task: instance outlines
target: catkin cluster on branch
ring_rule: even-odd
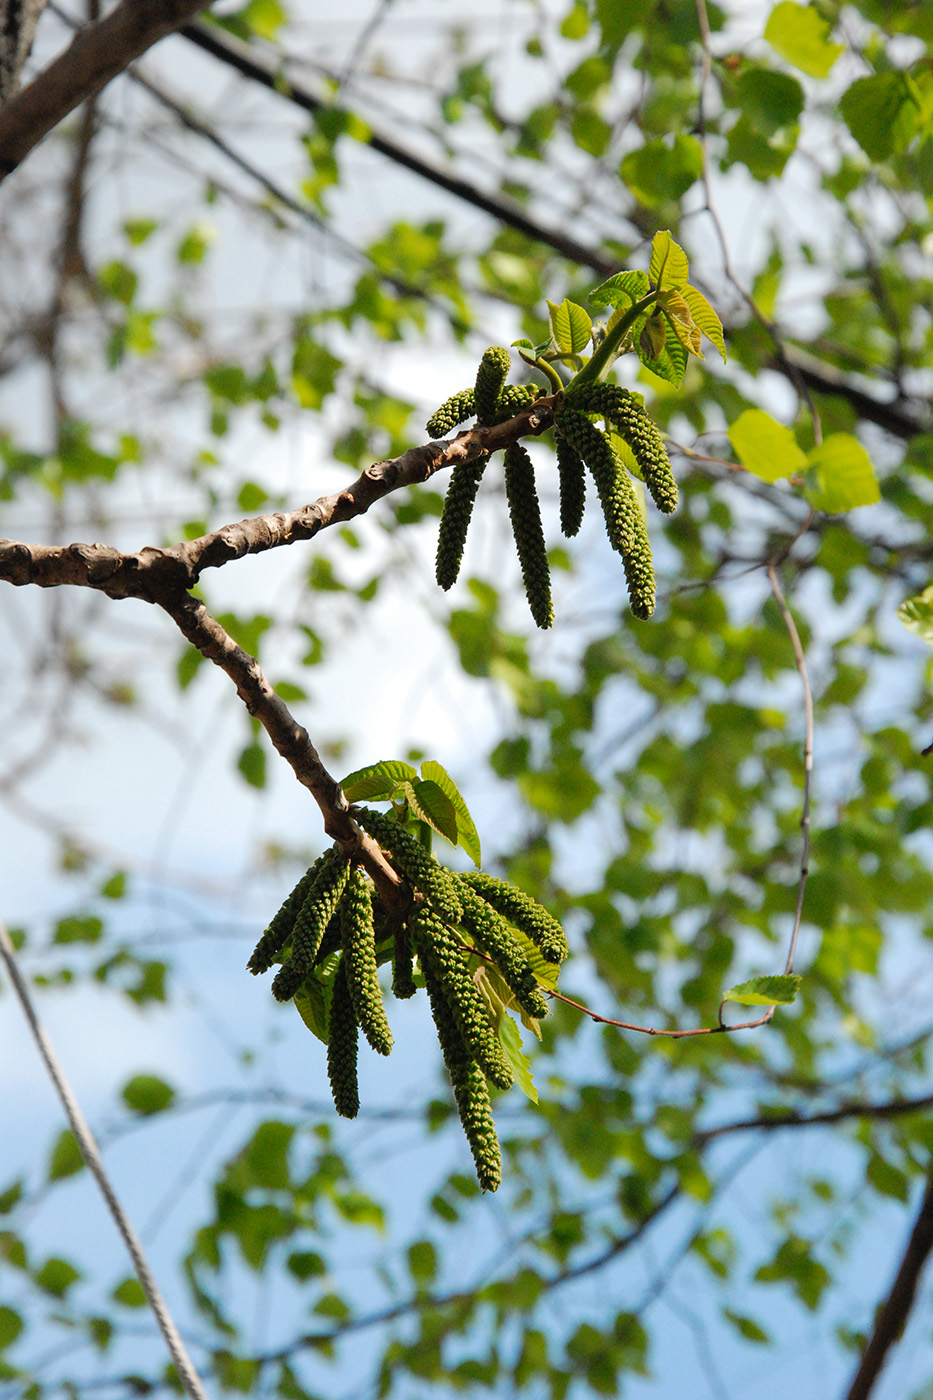
[[[610,544],[622,556],[632,610],[637,617],[644,619],[651,616],[655,603],[655,581],[652,556],[645,523],[629,472],[614,450],[609,436],[597,428],[583,412],[569,405],[570,400],[555,418],[554,431],[559,442],[572,449],[590,469],[596,485]]]
[[[354,1117],[359,1109],[357,1062],[359,1030],[375,1051],[387,1056],[393,1045],[378,975],[379,963],[392,961],[394,995],[410,997],[419,985],[425,986],[458,1111],[483,1189],[495,1190],[501,1180],[501,1156],[493,1121],[487,1081],[500,1090],[509,1089],[515,1077],[488,997],[480,988],[477,972],[483,966],[499,975],[502,999],[500,1018],[509,1003],[533,1022],[545,1016],[549,1008],[538,979],[565,958],[568,949],[560,924],[530,896],[487,874],[457,874],[443,867],[406,828],[389,815],[363,807],[351,809],[358,825],[378,842],[413,892],[410,914],[405,920],[381,907],[369,878],[334,845],[302,877],[259,941],[247,967],[258,974],[281,962],[272,990],[278,1000],[289,1000],[304,989],[327,997],[328,1073],[335,1105],[341,1116]]]
[[[637,618],[649,618],[655,607],[655,583],[652,554],[642,511],[628,469],[613,445],[612,431],[625,442],[657,507],[666,514],[677,509],[678,491],[661,434],[636,396],[620,386],[599,381],[576,386],[572,380],[562,400],[558,397],[554,426],[559,486],[561,530],[566,537],[576,536],[582,523],[585,501],[585,467],[589,467],[596,485],[610,543],[622,557],[632,609]],[[553,621],[549,567],[533,465],[523,445],[517,441],[505,449],[505,481],[510,517],[529,606],[537,626],[548,629]],[[536,394],[530,386],[505,384],[510,362],[507,349],[493,346],[482,355],[474,386],[451,396],[427,422],[431,436],[441,436],[475,415],[479,425],[497,424],[518,413]],[[438,535],[436,577],[441,588],[450,589],[460,573],[467,534],[486,463],[485,458],[457,464],[451,474]],[[598,429],[593,417],[602,417],[610,431]]]
[[[538,626],[548,628],[553,620],[550,592],[550,575],[531,460],[518,442],[506,450],[506,485],[511,519],[526,593],[533,616]],[[536,396],[533,386],[505,384],[510,365],[509,352],[502,346],[493,346],[484,351],[473,388],[460,391],[447,400],[428,421],[427,430],[433,436],[446,432],[475,414],[479,425],[492,425],[512,417]],[[485,459],[458,464],[452,471],[440,524],[436,560],[437,583],[448,591],[459,575],[473,507],[486,464]]]

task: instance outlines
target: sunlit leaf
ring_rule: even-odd
[[[368,765],[348,775],[341,784],[348,801],[353,802],[391,800],[400,785],[417,779],[418,771],[409,764],[399,760],[387,760]]]
[[[761,1006],[791,1004],[794,1000],[802,979],[798,974],[761,975],[731,988],[722,995],[722,1002],[737,1002],[744,1005]]]
[[[813,497],[813,503],[827,513],[838,513],[880,501],[880,491],[870,458],[858,439],[847,433],[836,433],[830,435],[809,453],[809,465],[817,470],[818,491]]]
[[[550,330],[555,348],[566,355],[578,355],[586,348],[590,341],[592,332],[592,321],[586,310],[575,302],[566,299],[559,305],[548,301]]]
[[[689,268],[687,256],[667,231],[661,231],[654,235],[648,274],[651,284],[659,290],[674,289],[681,289],[687,285]]]
[[[825,78],[844,50],[844,45],[831,42],[828,38],[831,26],[824,20],[815,6],[807,4],[797,4],[795,0],[782,0],[772,10],[764,30],[764,37],[781,57],[814,78]]]
[[[729,438],[737,455],[746,469],[767,482],[773,482],[807,470],[808,459],[798,444],[791,429],[778,422],[767,413],[758,408],[744,411],[729,428]]]

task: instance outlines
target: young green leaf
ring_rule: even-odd
[[[403,791],[415,816],[456,846],[458,838],[458,825],[456,809],[450,799],[437,782],[423,779],[403,784]]]
[[[695,287],[688,285],[682,289],[682,295],[689,309],[693,322],[719,352],[724,363],[727,359],[722,325],[718,315],[708,301]]]
[[[538,1093],[531,1074],[530,1063],[522,1048],[521,1033],[516,1023],[508,1013],[504,1011],[498,1023],[498,1032],[499,1040],[507,1059],[513,1070],[516,1084],[532,1102],[538,1103]]]
[[[391,800],[400,786],[417,778],[417,770],[403,761],[388,760],[378,762],[357,770],[346,777],[341,784],[348,802]]]
[[[660,231],[654,235],[648,275],[651,285],[661,291],[672,289],[680,290],[687,285],[689,270],[688,260],[685,253],[673,239],[668,231]]]
[[[578,355],[588,346],[592,333],[592,322],[590,316],[583,307],[566,298],[560,305],[548,301],[550,330],[555,348],[564,355]]]
[[[423,779],[433,781],[442,790],[453,805],[457,816],[457,842],[478,868],[481,861],[481,852],[480,839],[475,825],[464,800],[456,785],[442,766],[434,760],[424,760],[421,765],[421,775]]]
[[[657,307],[662,311],[679,342],[688,352],[702,358],[702,338],[700,330],[694,323],[688,304],[680,291],[672,289],[660,294]]]
[[[752,409],[744,411],[728,430],[729,439],[740,460],[747,469],[760,478],[771,483],[806,470],[809,460],[798,445],[791,429],[778,422],[763,410]]]
[[[340,961],[340,952],[335,952],[320,963],[294,996],[294,1003],[304,1024],[318,1040],[327,1045],[329,1041],[329,1016],[334,981]]]
[[[809,465],[816,469],[819,491],[813,498],[813,504],[829,513],[841,513],[857,507],[875,503],[880,500],[880,492],[871,461],[858,439],[847,433],[834,433],[809,452]]]
[[[637,270],[614,273],[590,293],[588,299],[594,306],[601,307],[610,306],[614,308],[621,306],[627,308],[646,295],[650,288],[649,278],[645,272]]]
[[[793,1002],[802,979],[799,974],[759,975],[724,992],[722,1002],[732,1001],[745,1005],[759,1006],[786,1005]]]
[[[933,648],[933,585],[929,585],[923,592],[904,601],[897,610],[897,615],[902,624]]]
[[[843,45],[827,41],[830,26],[813,5],[801,5],[792,0],[782,0],[771,12],[764,31],[764,38],[785,60],[814,78],[825,78],[844,49]]]

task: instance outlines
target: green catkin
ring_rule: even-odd
[[[451,1082],[458,1113],[473,1157],[478,1180],[483,1190],[496,1191],[501,1183],[502,1175],[501,1154],[492,1114],[489,1092],[484,1076],[467,1048],[450,1007],[438,981],[430,970],[426,970],[425,978],[432,1013],[445,1063]]]
[[[318,967],[331,955],[342,948],[342,936],[339,907],[324,931],[314,962],[314,966]]]
[[[530,1016],[539,1020],[548,1014],[548,1004],[537,988],[535,975],[520,942],[507,922],[492,906],[467,887],[461,887],[460,895],[463,906],[463,923],[478,945],[493,961],[497,969],[513,993],[521,1009]]]
[[[444,438],[455,428],[475,414],[475,400],[473,388],[467,388],[449,397],[435,412],[426,424],[426,431],[432,439]]]
[[[632,537],[623,556],[627,587],[633,614],[641,620],[647,620],[654,611],[656,586],[652,553],[644,520],[639,508],[633,522]],[[625,472],[624,464],[620,464],[620,469]]]
[[[254,975],[262,974],[269,969],[290,936],[297,916],[309,893],[324,861],[323,855],[304,874],[276,913],[257,944],[247,964],[247,969]]]
[[[474,393],[475,409],[478,420],[481,424],[488,424],[495,421],[497,412],[497,403],[509,372],[511,362],[508,350],[500,346],[492,346],[484,352],[477,371]]]
[[[454,883],[450,875],[423,846],[392,817],[368,808],[362,807],[353,809],[353,815],[362,828],[388,850],[400,873],[423,895],[434,910],[449,923],[458,923],[462,912]]]
[[[412,948],[410,935],[407,926],[400,923],[396,929],[394,938],[392,987],[393,995],[398,999],[409,999],[415,995],[417,988],[414,981]]]
[[[537,390],[534,386],[526,384],[516,384],[514,385],[505,385],[501,391],[495,406],[495,421],[500,422],[512,417],[537,397]]]
[[[336,1111],[342,1117],[355,1118],[359,1109],[358,1077],[357,1072],[358,1040],[357,1021],[353,1006],[347,972],[346,957],[341,960],[335,977],[329,1015],[327,1064],[328,1074]]]
[[[622,555],[632,610],[637,617],[644,619],[653,614],[655,598],[655,584],[651,551],[643,518],[628,471],[613,451],[608,438],[581,412],[565,406],[555,421],[555,432],[577,450],[591,470],[596,484],[611,546]]]
[[[458,874],[458,880],[484,899],[493,909],[520,928],[539,949],[545,960],[558,965],[567,957],[568,949],[565,934],[559,922],[539,903],[525,892],[484,872],[474,871]]]
[[[447,590],[453,585],[459,575],[467,533],[476,496],[486,464],[486,459],[458,463],[453,469],[446,494],[439,528],[436,557],[436,580],[442,589]]]
[[[593,413],[598,413],[611,422],[628,444],[642,473],[647,487],[658,509],[667,514],[673,513],[678,503],[678,491],[667,452],[661,435],[652,419],[632,394],[618,385],[599,383],[583,389],[572,401],[574,407]]]
[[[378,974],[371,888],[362,872],[357,868],[351,872],[339,907],[343,942],[343,963],[346,968],[352,1002],[357,1021],[371,1047],[379,1054],[388,1055],[394,1043],[384,1008]]]
[[[505,481],[508,504],[526,595],[534,621],[542,630],[550,627],[553,621],[553,610],[550,587],[550,574],[537,494],[535,486],[533,465],[525,448],[517,441],[505,450]]]
[[[291,949],[289,955],[272,984],[272,995],[279,1001],[290,1000],[314,965],[324,934],[334,915],[348,877],[349,863],[338,847],[332,847],[295,921],[291,936]]]
[[[422,966],[430,965],[457,1021],[462,1036],[472,1056],[495,1086],[505,1091],[514,1083],[514,1077],[484,1003],[467,965],[468,955],[453,932],[430,910],[422,907],[413,919],[412,927]]]
[[[560,493],[560,521],[562,534],[569,539],[578,533],[582,522],[585,504],[585,474],[584,463],[578,452],[566,439],[558,437],[556,441],[557,462]]]

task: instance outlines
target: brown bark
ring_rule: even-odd
[[[410,450],[395,459],[370,465],[350,487],[292,511],[260,516],[226,525],[204,536],[164,549],[147,547],[135,553],[123,553],[108,545],[76,543],[65,546],[32,545],[0,539],[0,579],[16,585],[93,587],[115,598],[133,597],[162,604],[166,590],[193,588],[204,569],[219,567],[235,559],[311,538],[329,525],[347,521],[366,512],[371,505],[396,489],[426,481],[439,470],[481,457],[508,446],[522,436],[540,434],[552,424],[556,399],[549,397],[534,402],[510,420],[493,426],[472,428],[449,440],[430,442]]]
[[[873,1331],[847,1393],[846,1400],[868,1400],[887,1358],[889,1351],[901,1337],[914,1303],[921,1274],[933,1246],[933,1172],[931,1172],[913,1228],[890,1291],[877,1314]]]
[[[104,19],[81,30],[66,50],[0,109],[0,181],[10,174],[32,150],[64,117],[98,92],[159,40],[178,29],[209,4],[211,0],[124,0]]]
[[[5,103],[17,90],[22,68],[30,52],[38,20],[49,0],[0,0],[0,104]]]

